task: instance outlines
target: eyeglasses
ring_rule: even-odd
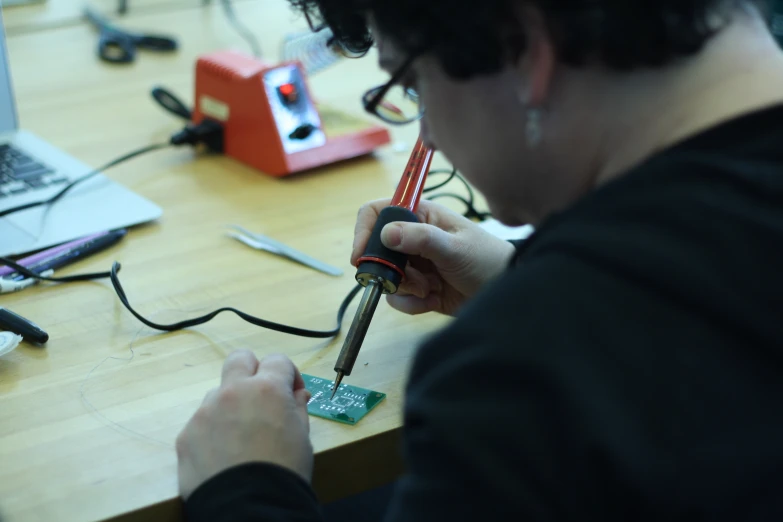
[[[412,88],[404,86],[399,83],[417,56],[414,54],[393,74],[389,81],[384,84],[366,91],[362,99],[363,105],[366,111],[389,123],[401,125],[419,120],[424,115],[424,107],[421,103],[418,93]]]
[[[309,27],[312,33],[324,33],[323,37],[327,48],[333,52],[346,58],[358,58],[367,53],[363,51],[355,51],[348,48],[335,38],[333,33],[326,23],[322,22],[318,24],[314,23],[308,11],[304,11],[304,16]]]
[[[414,53],[406,61],[392,76],[388,82],[384,84],[369,90],[362,96],[362,102],[366,111],[389,123],[400,125],[410,123],[418,120],[424,115],[424,108],[420,101],[418,93],[414,89],[398,84],[418,55]],[[327,43],[330,48],[346,57],[352,58],[360,56],[364,53],[356,53],[346,48],[338,42],[332,36]],[[309,27],[314,33],[329,29],[326,23],[315,24],[306,9],[304,15]]]
[[[310,16],[309,10],[305,9],[303,12],[307,23],[309,27],[312,32],[319,32],[325,28],[327,24],[325,23],[321,23],[317,25],[313,23],[313,21]]]

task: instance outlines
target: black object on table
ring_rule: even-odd
[[[107,19],[88,6],[84,11],[85,18],[99,30],[99,39],[97,53],[100,59],[113,63],[131,63],[136,59],[136,49],[144,49],[156,52],[169,52],[178,49],[178,44],[175,39],[167,36],[135,33],[120,28],[114,25]]]

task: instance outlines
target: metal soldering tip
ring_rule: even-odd
[[[330,401],[333,400],[336,393],[344,376],[344,374],[342,371],[338,371],[330,400]]]

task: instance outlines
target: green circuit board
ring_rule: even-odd
[[[345,384],[341,384],[333,400],[330,400],[334,381],[305,374],[302,375],[306,388],[311,392],[312,397],[308,404],[308,413],[311,415],[346,424],[355,425],[381,402],[385,399],[386,394],[379,392]]]

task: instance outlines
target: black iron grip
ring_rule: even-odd
[[[409,210],[401,207],[390,206],[383,209],[380,213],[373,229],[364,253],[361,257],[357,272],[357,281],[365,285],[367,276],[377,276],[390,283],[394,289],[387,287],[388,293],[394,293],[402,278],[407,262],[407,255],[390,249],[383,245],[381,238],[381,230],[388,224],[394,222],[419,222],[417,216]],[[365,258],[378,258],[391,264],[398,268],[399,272],[383,263],[370,260]]]

